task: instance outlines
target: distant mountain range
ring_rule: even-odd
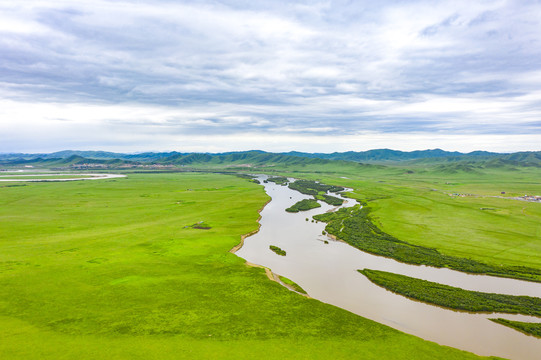
[[[0,154],[0,160],[34,160],[40,158],[45,160],[50,159],[66,159],[76,155],[87,159],[106,160],[115,159],[141,161],[151,161],[167,157],[169,156],[181,154],[177,152],[161,152],[157,153],[151,152],[136,154],[119,153],[100,151],[89,151],[67,150],[49,153],[16,153]]]
[[[329,154],[321,153],[288,152],[284,154],[296,156],[336,160],[341,160],[361,162],[375,162],[398,161],[414,160],[419,159],[453,157],[493,157],[500,156],[505,154],[482,151],[476,151],[468,153],[450,152],[439,149],[427,150],[418,150],[409,152],[387,149],[377,149],[358,152],[351,151],[347,152],[337,152]]]
[[[458,162],[466,166],[472,163],[485,166],[541,166],[541,152],[521,152],[506,154],[481,151],[476,151],[468,153],[450,152],[439,149],[406,152],[387,149],[372,150],[359,152],[311,153],[298,152],[276,153],[270,153],[258,150],[237,152],[228,152],[215,154],[207,153],[153,152],[135,154],[117,153],[101,151],[78,151],[68,150],[45,154],[25,154],[21,153],[7,154],[0,154],[0,164],[8,165],[23,164],[38,164],[50,166],[55,166],[83,164],[87,163],[108,165],[151,164],[171,165],[212,164],[262,164],[269,163],[284,164],[299,164],[322,163],[335,160],[362,163],[382,164],[407,163],[420,165],[425,164],[446,164]]]
[[[236,152],[227,152],[214,154],[206,153],[200,155],[221,156],[251,154],[276,154],[302,157],[362,162],[381,161],[400,161],[427,158],[456,157],[469,156],[483,156],[487,157],[505,155],[505,154],[481,151],[477,151],[468,153],[450,152],[439,149],[427,150],[420,150],[408,152],[386,149],[376,149],[367,151],[357,152],[351,151],[347,152],[323,153],[310,153],[293,151],[285,153],[269,153],[259,150]],[[27,154],[23,153],[16,153],[0,154],[0,160],[28,160],[40,158],[43,159],[64,159],[75,155],[89,159],[118,159],[140,161],[152,161],[167,158],[194,154],[196,153],[162,152],[149,152],[134,154],[99,151],[89,151],[65,150],[60,152]]]

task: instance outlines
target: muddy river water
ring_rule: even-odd
[[[451,270],[405,264],[386,258],[365,253],[343,242],[333,240],[322,234],[326,224],[311,221],[312,216],[335,208],[322,202],[321,208],[299,213],[287,213],[285,209],[300,200],[311,197],[271,182],[263,184],[267,193],[272,199],[261,212],[260,231],[254,235],[246,238],[243,247],[235,253],[250,262],[270,268],[273,272],[291,279],[304,288],[311,297],[424,339],[482,355],[488,355],[520,360],[541,359],[541,340],[492,322],[487,318],[499,317],[521,321],[541,322],[541,319],[529,316],[502,314],[475,314],[450,310],[410,300],[373,284],[355,270],[367,268],[392,272],[476,291],[541,297],[541,284],[511,279],[467,274]],[[276,245],[287,252],[287,256],[279,256],[269,249],[269,245]],[[354,206],[354,201],[350,199],[342,206]],[[258,178],[262,180],[267,177],[262,175]]]

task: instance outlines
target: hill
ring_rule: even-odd
[[[236,166],[293,165],[326,164],[337,161],[371,164],[418,166],[438,166],[444,172],[466,171],[470,172],[483,167],[495,168],[500,167],[510,168],[517,167],[541,167],[541,152],[521,152],[504,154],[482,151],[476,151],[468,153],[450,152],[439,149],[406,152],[387,149],[379,149],[360,152],[336,152],[331,154],[295,152],[279,153],[271,153],[258,150],[237,152],[211,153],[151,152],[135,154],[118,153],[99,151],[77,151],[69,150],[46,154],[0,154],[0,165],[9,166],[21,165],[64,166],[87,163],[110,165],[151,165],[186,166],[193,165]]]
[[[504,154],[482,151],[476,151],[468,153],[450,152],[439,149],[425,150],[418,150],[409,152],[387,149],[376,149],[367,151],[357,152],[352,151],[346,152],[337,152],[329,154],[317,153],[290,152],[285,154],[303,157],[318,158],[336,160],[341,160],[361,162],[396,162],[420,159],[449,158],[463,158],[496,157]]]

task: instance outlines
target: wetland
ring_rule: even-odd
[[[264,181],[265,176],[259,176],[266,192],[272,199],[261,212],[259,232],[245,239],[244,245],[236,254],[250,262],[270,268],[275,273],[295,281],[312,297],[408,333],[442,344],[484,355],[498,356],[514,359],[534,359],[541,351],[541,341],[512,329],[492,322],[489,318],[504,318],[511,321],[540,322],[537,317],[525,315],[470,313],[447,309],[412,300],[381,288],[359,274],[357,270],[367,268],[395,273],[469,290],[518,296],[541,297],[541,284],[522,280],[470,274],[449,269],[409,264],[361,251],[344,242],[335,240],[325,234],[326,223],[306,221],[306,216],[318,218],[318,214],[333,214],[331,205],[322,202],[321,207],[301,213],[286,213],[284,209],[315,194],[309,190],[302,193],[286,186]],[[350,211],[359,205],[353,200],[341,197],[345,203],[339,211]],[[287,257],[276,257],[268,248],[271,243],[287,252]]]

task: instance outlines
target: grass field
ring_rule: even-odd
[[[57,183],[31,183],[24,186],[0,185],[0,359],[254,359],[350,359],[474,359],[474,355],[421,340],[323,303],[298,295],[267,279],[263,269],[246,266],[243,260],[227,251],[240,242],[240,235],[257,229],[258,209],[268,200],[261,186],[233,176],[185,173],[181,174],[132,174],[122,179]],[[197,229],[193,224],[205,224],[205,229]]]
[[[433,179],[433,184],[422,184],[428,179],[421,179],[407,187],[396,185],[389,185],[389,196],[382,195],[369,204],[373,209],[373,219],[377,221],[383,230],[397,237],[419,245],[438,248],[450,255],[473,258],[494,264],[522,265],[541,268],[541,204],[537,203],[492,197],[464,196],[452,196],[448,194],[477,194],[495,196],[500,196],[501,191],[505,191],[506,195],[528,193],[541,194],[541,171],[515,171],[511,173],[500,171],[495,171],[486,175],[477,175],[463,174]]]

